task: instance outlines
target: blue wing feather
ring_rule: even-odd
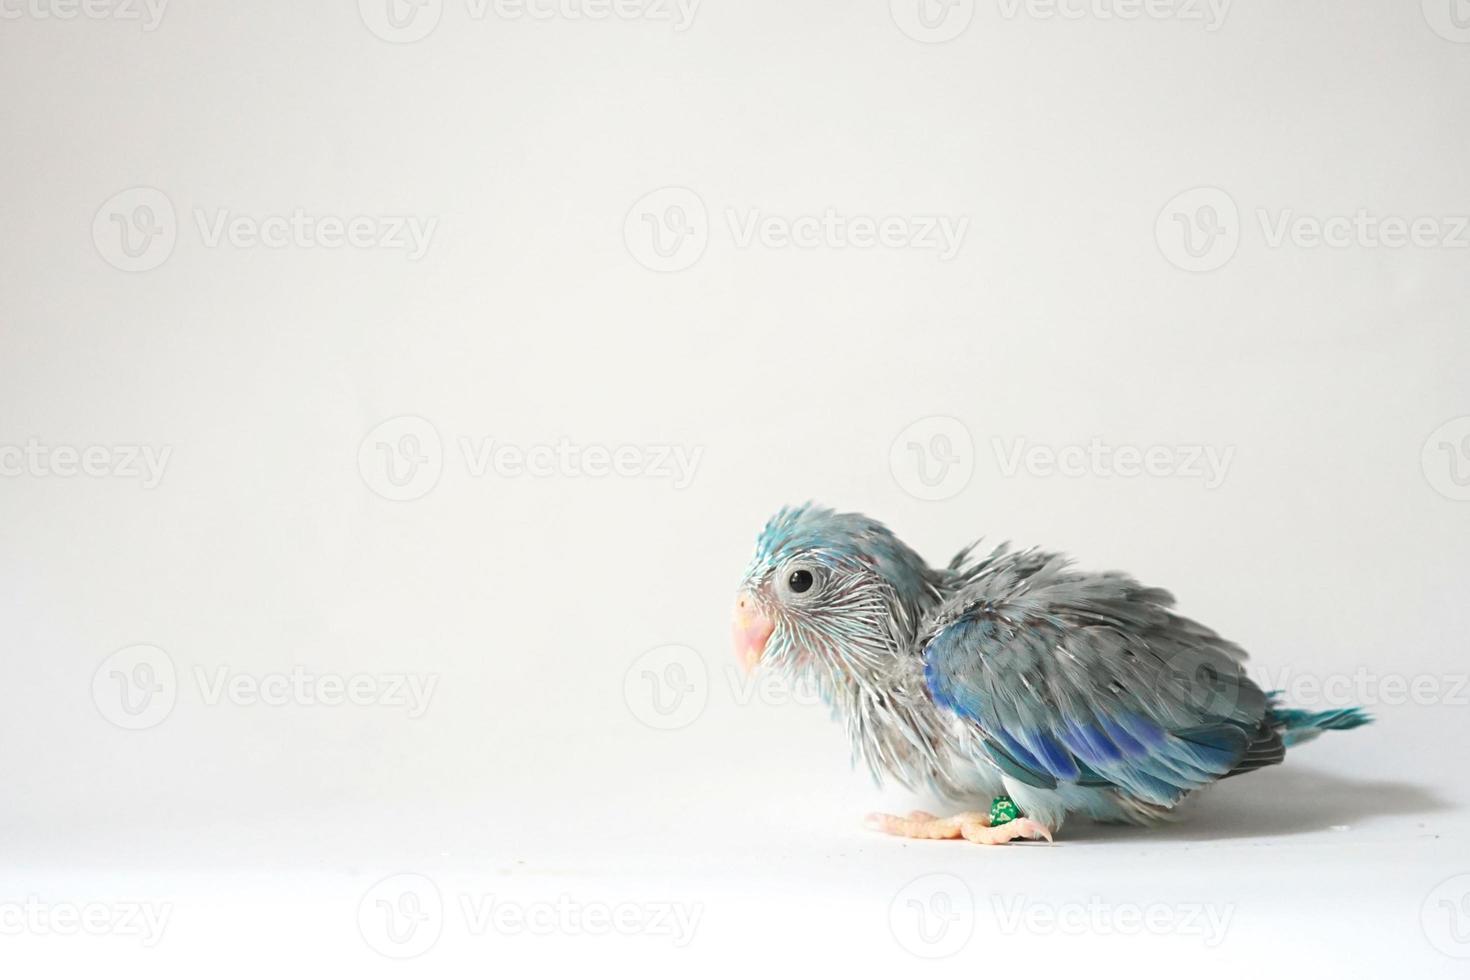
[[[1029,785],[1052,789],[1062,783],[1109,785],[1147,802],[1169,806],[1186,793],[1232,772],[1257,742],[1267,718],[1267,698],[1243,675],[1240,650],[1200,625],[1170,612],[1171,596],[1114,573],[1088,575],[1067,571],[1064,562],[1046,554],[999,552],[969,568],[956,570],[960,585],[927,626],[923,648],[925,684],[935,703],[976,724],[991,758],[1004,773]]]

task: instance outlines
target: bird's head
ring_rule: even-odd
[[[937,575],[882,524],[858,514],[842,513],[809,505],[784,508],[767,522],[742,581],[736,603],[733,632],[737,655],[748,671],[764,665],[796,680],[811,675],[828,692],[832,683],[845,679],[860,683],[890,661],[913,638],[921,614],[936,598]]]

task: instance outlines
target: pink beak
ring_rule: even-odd
[[[766,644],[774,629],[772,621],[761,613],[759,607],[751,595],[743,592],[738,598],[735,609],[732,632],[737,658],[747,672],[752,671],[761,659]]]

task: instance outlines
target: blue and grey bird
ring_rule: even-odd
[[[1172,595],[1118,572],[1079,572],[1061,555],[1002,546],[979,558],[966,547],[944,568],[932,568],[882,524],[857,513],[839,513],[809,505],[782,509],[765,525],[737,597],[734,631],[737,653],[747,668],[780,672],[789,683],[813,685],[847,729],[854,755],[881,781],[886,775],[908,788],[963,802],[1009,797],[1022,816],[1003,824],[978,809],[943,818],[919,810],[904,817],[874,814],[868,825],[897,835],[1001,843],[1019,838],[1050,839],[1072,813],[1103,821],[1151,824],[1165,819],[1188,795],[1216,781],[1283,761],[1286,749],[1328,730],[1355,728],[1370,719],[1358,708],[1311,712],[1286,708],[1245,676],[1245,652],[1210,629],[1174,612]]]

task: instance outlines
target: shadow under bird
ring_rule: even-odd
[[[809,504],[781,509],[765,526],[739,592],[733,629],[737,653],[747,669],[776,670],[790,682],[813,684],[848,731],[853,750],[880,782],[885,774],[907,787],[963,802],[1008,796],[1021,815],[1004,823],[981,810],[941,818],[925,812],[869,816],[869,827],[913,838],[960,838],[989,845],[1025,838],[1050,840],[1070,812],[1107,822],[1150,824],[1165,820],[1186,796],[1216,781],[1283,761],[1287,748],[1329,730],[1354,728],[1370,720],[1359,708],[1310,712],[1284,707],[1244,675],[1245,652],[1206,627],[1172,612],[1173,596],[1118,572],[1077,572],[1062,555],[1001,547],[979,559],[966,547],[944,569],[931,568],[882,524],[857,513],[839,513]]]

